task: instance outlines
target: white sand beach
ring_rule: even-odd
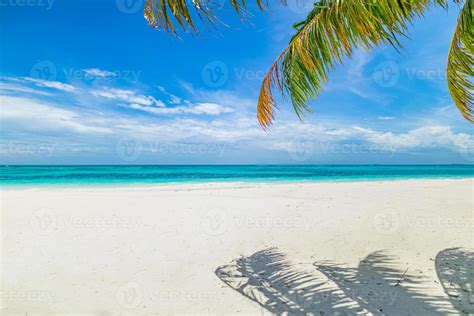
[[[455,180],[415,180],[368,182],[255,184],[243,183],[188,184],[145,187],[3,189],[1,193],[2,231],[2,310],[4,314],[30,313],[159,314],[245,314],[372,315],[452,315],[474,313],[473,275],[474,221],[474,179]]]

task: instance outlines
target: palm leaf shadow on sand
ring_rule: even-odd
[[[330,262],[316,262],[314,266],[331,280],[349,297],[353,299],[364,309],[364,313],[395,315],[431,315],[446,312],[450,306],[444,297],[438,295],[430,294],[430,290],[423,285],[430,283],[428,279],[422,275],[422,271],[409,271],[408,267],[401,268],[396,257],[388,254],[384,251],[378,251],[370,254],[363,259],[356,268],[350,268]]]
[[[439,252],[436,257],[436,270],[440,281],[452,305],[460,312],[466,314],[474,314],[474,251],[472,250],[459,248],[450,248]]]
[[[352,315],[356,314],[421,315],[444,314],[453,310],[446,297],[432,294],[424,285],[428,280],[418,271],[411,272],[397,264],[396,258],[383,251],[378,251],[370,254],[362,260],[356,268],[325,261],[312,264],[291,263],[277,248],[270,248],[234,260],[229,264],[218,267],[215,273],[224,283],[246,297],[257,303],[269,313],[297,315]]]
[[[314,268],[310,264],[305,266],[311,271],[305,271],[304,267],[292,265],[286,258],[284,254],[280,253],[276,248],[270,248],[255,253],[248,257],[242,257],[235,260],[230,264],[218,267],[214,273],[226,284],[241,294],[255,302],[268,311],[275,314],[303,314],[310,313],[316,310],[326,312],[336,315],[343,315],[349,312],[354,313],[358,306],[343,296],[341,291],[328,283],[324,276],[313,272]],[[334,304],[330,301],[337,301],[339,304]]]

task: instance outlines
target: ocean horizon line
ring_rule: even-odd
[[[1,166],[0,171],[0,185],[4,186],[13,185],[74,185],[141,184],[186,183],[227,182],[264,182],[273,183],[277,182],[314,181],[321,182],[328,181],[359,181],[413,179],[446,179],[469,178],[474,177],[474,168],[470,165],[107,165],[95,165],[23,166]]]
[[[278,164],[280,163],[272,164],[0,164],[0,167],[71,167],[75,166],[92,167],[117,167],[121,166],[128,167],[139,166],[162,167],[170,167],[177,166],[175,167],[206,166],[296,166],[344,166],[474,166],[474,162],[472,163],[453,163],[425,164],[409,163],[405,164],[401,163],[393,164],[323,164]]]

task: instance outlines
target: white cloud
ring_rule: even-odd
[[[234,111],[231,108],[227,107],[214,103],[198,103],[198,104],[187,109],[190,113],[197,114],[218,115],[224,113],[229,113]]]
[[[238,109],[241,113],[250,109],[253,111],[256,107],[258,99],[256,95],[255,97],[240,94],[234,91],[228,90],[214,90],[196,89],[189,83],[181,81],[180,84],[181,88],[183,89],[193,96],[194,102],[203,102],[218,103],[223,105],[234,109]]]
[[[28,87],[16,84],[6,83],[0,82],[0,92],[6,92],[6,91],[18,93],[34,94],[39,95],[48,96],[52,96],[52,94],[47,92],[38,90]]]
[[[56,81],[51,81],[33,78],[27,77],[24,78],[24,79],[37,85],[37,86],[51,88],[68,92],[73,92],[77,90],[74,86],[60,82]]]
[[[473,136],[463,133],[456,133],[452,131],[451,127],[447,126],[426,126],[411,130],[405,133],[396,134],[391,132],[380,132],[365,128],[359,127],[354,127],[355,135],[356,135],[365,140],[379,145],[388,144],[399,149],[441,148],[457,149],[468,148],[474,148],[474,140]]]
[[[313,145],[332,144],[343,144],[359,146],[363,144],[372,144],[382,151],[411,152],[426,149],[443,149],[453,151],[457,151],[474,148],[474,136],[464,133],[455,133],[450,126],[443,126],[437,125],[420,127],[412,129],[406,132],[398,133],[379,131],[364,127],[357,126],[347,127],[334,122],[330,123],[323,121],[317,124],[302,124],[298,122],[288,122],[277,124],[271,127],[267,137],[260,137],[255,140],[259,146],[268,149],[282,151],[288,151],[297,150],[302,143],[312,143]]]
[[[0,96],[0,119],[3,124],[11,124],[15,129],[30,130],[46,130],[59,131],[64,130],[82,133],[109,133],[113,131],[110,128],[88,124],[89,121],[85,115],[69,110],[62,109],[54,105],[33,99],[21,97],[5,96]]]
[[[181,98],[180,98],[176,96],[171,94],[170,97],[169,103],[170,102],[172,104],[178,104],[182,102]]]
[[[117,75],[113,72],[108,71],[95,68],[90,68],[86,69],[81,70],[84,72],[86,76],[91,77],[107,78],[116,76]]]
[[[130,90],[119,89],[113,88],[106,88],[90,92],[95,96],[102,97],[113,100],[121,101],[142,106],[152,106],[165,107],[165,104],[161,101],[156,99],[152,96],[147,95],[139,94],[134,91]]]
[[[182,103],[182,99],[173,94],[168,92],[165,88],[161,86],[157,86],[157,87],[160,91],[162,93],[168,96],[169,98],[169,103],[175,105]]]
[[[125,102],[124,106],[132,109],[160,115],[186,114],[201,115],[210,115],[214,116],[226,113],[234,112],[232,108],[224,105],[212,102],[204,102],[192,103],[186,100],[182,101],[182,99],[169,93],[162,87],[158,86],[161,92],[167,95],[171,98],[171,104],[175,105],[181,102],[185,104],[167,107],[162,101],[156,99],[152,96],[140,94],[132,90],[127,90],[111,88],[106,88],[99,90],[92,91],[92,94],[99,97]]]
[[[214,103],[199,103],[195,105],[189,104],[186,106],[164,107],[159,108],[155,107],[145,106],[138,104],[133,104],[129,105],[130,108],[147,112],[155,114],[160,114],[164,115],[166,114],[170,115],[175,114],[184,114],[207,115],[221,115],[219,114],[234,112],[231,108],[227,107]]]

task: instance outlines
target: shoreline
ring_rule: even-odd
[[[125,189],[130,189],[131,186],[134,189],[147,189],[171,187],[200,186],[198,187],[220,186],[225,187],[235,185],[253,187],[253,186],[270,185],[305,184],[334,184],[357,183],[374,183],[397,182],[430,181],[456,181],[469,180],[474,181],[474,177],[470,176],[460,176],[458,177],[437,177],[403,178],[381,179],[351,179],[343,180],[339,179],[335,180],[315,180],[311,179],[307,180],[286,180],[264,181],[256,181],[252,180],[246,181],[236,181],[232,180],[226,181],[201,181],[175,182],[153,183],[134,182],[124,183],[112,183],[88,184],[84,183],[64,184],[12,184],[4,185],[0,184],[0,191],[23,190],[78,190]]]

